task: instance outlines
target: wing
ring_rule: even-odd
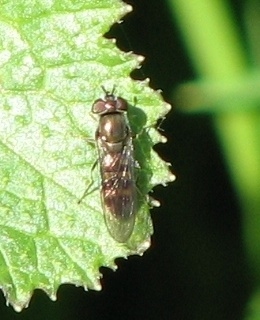
[[[103,141],[98,140],[101,178],[101,194],[102,202],[106,224],[109,231],[113,238],[119,242],[126,242],[133,230],[135,221],[135,217],[137,209],[137,197],[135,180],[134,167],[135,162],[134,158],[133,149],[132,137],[128,136],[125,140],[107,148]]]

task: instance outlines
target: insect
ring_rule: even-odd
[[[95,136],[96,143],[98,151],[98,157],[101,179],[101,198],[105,221],[109,232],[114,239],[119,242],[126,242],[131,235],[134,227],[137,208],[137,199],[135,175],[135,164],[132,132],[131,131],[127,115],[128,107],[127,101],[120,97],[114,96],[115,86],[111,92],[106,91],[104,87],[101,87],[105,93],[104,99],[99,99],[94,102],[92,108],[92,113],[99,116],[99,121]]]

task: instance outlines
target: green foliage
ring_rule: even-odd
[[[102,35],[131,8],[117,0],[52,1],[42,0],[10,0],[1,4],[0,37],[1,94],[0,99],[0,167],[0,216],[1,220],[0,243],[0,284],[7,298],[17,311],[28,305],[34,289],[41,288],[54,300],[60,283],[71,283],[95,290],[101,290],[99,266],[115,268],[114,259],[132,254],[142,254],[149,246],[152,227],[146,195],[158,183],[164,184],[172,178],[167,164],[163,163],[152,149],[153,145],[162,139],[155,129],[142,130],[153,125],[168,112],[169,108],[161,99],[160,95],[149,88],[147,81],[137,82],[128,77],[130,73],[143,60],[137,56],[119,51],[112,40],[105,39]],[[88,140],[93,139],[97,123],[90,114],[92,102],[102,95],[101,85],[110,90],[116,84],[116,93],[128,100],[130,107],[130,123],[137,136],[135,143],[137,159],[140,165],[138,178],[142,201],[133,234],[127,243],[121,244],[112,239],[108,232],[104,222],[98,187],[99,172],[91,169],[97,157],[97,151]],[[78,205],[79,201],[93,173],[97,188]]]
[[[169,7],[174,14],[174,19],[178,23],[198,77],[194,82],[180,86],[176,96],[185,110],[196,112],[206,112],[211,113],[212,117],[229,173],[239,202],[242,215],[241,220],[241,232],[244,253],[247,260],[247,266],[254,281],[254,291],[249,301],[246,319],[260,319],[259,305],[260,301],[259,289],[260,285],[260,221],[259,217],[260,207],[260,168],[259,164],[260,154],[260,116],[259,105],[260,99],[259,54],[260,50],[259,33],[260,9],[258,0],[242,1],[243,14],[241,17],[242,21],[239,27],[236,25],[239,19],[234,18],[234,11],[229,1],[195,1],[168,0]]]

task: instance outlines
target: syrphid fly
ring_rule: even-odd
[[[98,157],[101,179],[101,200],[106,224],[109,232],[114,239],[119,242],[126,242],[132,234],[135,222],[135,218],[137,209],[137,197],[135,175],[135,166],[134,151],[132,139],[132,134],[127,116],[128,104],[126,100],[120,97],[116,97],[114,94],[115,87],[111,92],[106,91],[104,87],[102,87],[105,93],[104,99],[99,99],[94,102],[92,108],[92,113],[99,116],[98,127],[96,131],[95,138],[98,151]]]

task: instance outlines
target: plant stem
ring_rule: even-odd
[[[196,71],[202,81],[222,81],[228,83],[233,81],[238,77],[242,77],[249,72],[246,52],[244,50],[230,9],[224,0],[200,0],[196,1],[190,0],[168,0],[170,7],[179,26]],[[250,264],[255,272],[255,276],[260,280],[260,221],[259,217],[260,209],[260,142],[260,113],[251,105],[243,106],[236,100],[229,99],[224,107],[226,111],[215,114],[214,119],[215,128],[221,143],[228,168],[241,204],[243,212],[243,231],[244,241]]]

